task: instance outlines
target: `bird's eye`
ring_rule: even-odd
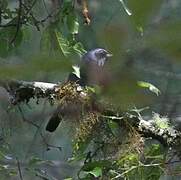
[[[103,55],[106,55],[106,51],[102,50],[101,49],[99,53]]]
[[[95,53],[98,58],[104,58],[106,55],[106,51],[102,50],[100,50]]]

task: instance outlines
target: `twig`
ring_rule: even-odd
[[[31,11],[31,7],[30,9],[24,4],[21,5],[27,10],[26,17],[29,13],[30,15],[33,20],[34,24],[38,31],[40,31],[40,27],[38,25],[38,21],[35,17],[33,13]]]
[[[21,20],[22,8],[22,0],[19,0],[19,9],[18,13],[17,26],[15,34],[13,38],[10,43],[12,44],[16,39],[19,31],[20,29],[21,22],[20,24]]]
[[[60,151],[63,149],[59,146],[52,145],[48,143],[47,142],[42,132],[39,132],[40,136],[41,136],[43,141],[47,147],[47,150],[51,149],[49,148],[54,148],[59,150]]]
[[[18,25],[16,24],[6,23],[8,24],[0,24],[0,27],[3,28],[14,27]],[[20,22],[21,25],[24,23]]]
[[[100,115],[101,117],[113,120],[120,120],[124,119],[124,117],[114,116],[112,116]]]
[[[28,121],[25,117],[23,112],[20,106],[21,105],[18,105],[18,109],[24,122],[28,122],[29,123],[37,128],[40,128],[38,125],[31,121]]]
[[[144,164],[140,162],[139,161],[139,165],[137,166],[133,166],[127,170],[122,173],[121,174],[115,171],[112,171],[117,174],[119,174],[111,179],[111,180],[118,179],[122,177],[126,174],[127,174],[133,170],[141,167],[156,167],[154,166],[158,167],[156,166],[160,167],[160,165],[163,165],[159,163],[155,164],[157,163],[153,164]]]
[[[23,176],[22,175],[20,163],[18,158],[16,156],[16,158],[18,169],[20,180],[23,180]]]
[[[47,13],[48,15],[49,13],[49,12],[45,2],[45,0],[42,0],[44,7]]]
[[[47,142],[46,139],[43,134],[40,130],[40,126],[33,122],[26,119],[22,110],[20,106],[18,104],[18,108],[24,122],[30,123],[32,125],[37,128],[37,133],[36,131],[35,136],[36,138],[36,134],[39,133],[42,139],[44,144],[46,145],[46,149],[49,150],[51,148],[55,148],[59,150],[60,151],[63,149],[59,146],[52,145]],[[32,144],[30,144],[30,147],[32,147]],[[34,142],[33,140],[32,142]]]
[[[30,7],[26,7],[27,9],[27,13],[26,11],[25,16],[27,16],[33,8],[35,5],[37,0],[34,0]],[[26,6],[25,3],[24,6]]]

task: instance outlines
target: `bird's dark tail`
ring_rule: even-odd
[[[46,126],[46,130],[50,132],[54,132],[57,128],[59,125],[61,121],[61,117],[58,116],[58,113],[57,113],[53,114],[53,115],[48,122],[48,124]]]

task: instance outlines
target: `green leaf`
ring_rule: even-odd
[[[70,53],[69,41],[68,43],[67,39],[65,39],[61,33],[61,32],[55,30],[55,33],[58,44],[61,50],[65,57],[66,56],[67,57]]]
[[[144,33],[144,31],[142,26],[137,26],[137,29],[140,33],[142,37]]]
[[[17,176],[17,171],[13,170],[12,169],[9,173],[10,176]]]
[[[73,71],[72,73],[75,74],[80,80],[80,67],[79,67],[75,65],[73,67],[72,65]]]
[[[5,156],[3,152],[0,151],[0,159],[1,161],[4,157]]]
[[[95,88],[90,86],[86,86],[86,90],[91,93],[96,93],[96,89]]]
[[[119,129],[119,127],[117,123],[111,120],[110,121],[109,119],[108,124],[113,134],[116,135]]]
[[[102,169],[105,167],[110,167],[111,165],[112,164],[108,161],[104,160],[102,161],[98,161],[92,162],[85,164],[82,168],[83,171],[81,172],[85,175],[86,175],[90,174],[97,178],[97,177],[102,176]]]
[[[150,83],[142,81],[138,81],[137,83],[140,87],[147,88],[152,92],[156,94],[157,96],[161,94],[160,90],[156,87]]]
[[[74,153],[76,154],[72,157],[68,159],[68,161],[69,163],[78,161],[83,160],[86,158],[87,154],[85,153],[80,154],[76,153]]]
[[[158,113],[153,113],[153,119],[155,122],[157,127],[162,128],[160,129],[165,129],[169,128],[170,125],[169,120],[168,118],[163,116],[162,118]]]
[[[150,156],[154,156],[162,154],[161,153],[161,149],[160,144],[151,144],[151,145],[145,148],[145,155],[148,156],[149,155]]]
[[[95,167],[93,170],[88,172],[88,173],[94,175],[92,176],[96,177],[102,176],[102,168],[100,167]]]
[[[87,171],[87,172],[91,171],[96,167],[104,168],[107,167],[108,168],[113,165],[112,164],[110,161],[106,160],[99,160],[101,161],[96,161],[90,162],[85,164],[82,168],[83,171]]]
[[[123,0],[119,0],[121,3],[124,9],[129,16],[133,15],[132,14],[132,13],[126,5]]]
[[[109,127],[112,129],[117,129],[119,127],[117,123],[111,120],[109,122]]]
[[[77,42],[78,43],[74,44],[73,49],[80,55],[82,55],[87,52],[84,48],[82,44],[83,43]]]
[[[29,166],[33,166],[41,164],[45,162],[45,161],[42,160],[38,158],[34,157],[32,157],[29,161]]]
[[[4,159],[5,158],[7,160],[12,160],[14,158],[10,155],[8,154],[4,154],[1,150],[0,153],[0,159]]]
[[[68,14],[67,19],[67,24],[68,30],[69,30],[71,34],[78,34],[79,26],[78,19],[75,13],[73,12],[72,12]]]
[[[85,141],[75,141],[73,146],[74,152],[74,156],[81,156],[79,155],[84,154],[87,148],[90,143],[91,139],[91,137],[88,137],[88,139],[87,137]]]
[[[16,27],[7,27],[9,28],[1,29],[0,32],[0,56],[2,57],[6,57],[12,50],[17,49],[17,48],[21,43],[23,38],[23,34],[21,29],[19,30],[17,34],[16,33]],[[12,43],[11,44],[12,39],[13,39],[15,38],[14,42]],[[15,37],[16,34],[16,39]]]

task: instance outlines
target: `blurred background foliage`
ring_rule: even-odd
[[[180,0],[153,0],[149,1],[141,0],[137,1],[133,0],[92,0],[88,2],[89,17],[84,17],[82,13],[83,7],[81,1],[65,0],[64,1],[52,0],[33,1],[27,0],[20,1],[8,0],[0,0],[0,79],[13,79],[31,81],[60,82],[64,81],[71,70],[72,65],[79,64],[81,55],[92,48],[98,47],[102,47],[113,53],[113,57],[108,63],[106,67],[110,77],[110,85],[103,92],[100,96],[112,106],[118,109],[125,110],[135,107],[141,108],[149,105],[150,108],[145,115],[150,115],[153,110],[172,119],[179,129],[181,124],[180,115],[181,99],[180,95],[181,89],[181,24],[180,20],[181,10],[180,12],[181,4]],[[67,127],[67,123],[63,122],[59,130],[50,136],[44,132],[44,126],[54,108],[45,100],[41,100],[38,105],[33,100],[27,105],[21,105],[21,107],[11,107],[8,111],[9,101],[9,97],[5,90],[1,89],[0,94],[0,117],[1,153],[5,152],[1,159],[2,161],[7,153],[11,158],[17,158],[21,160],[37,157],[44,160],[43,162],[37,160],[33,163],[45,163],[49,172],[53,169],[47,160],[58,160],[57,169],[62,168],[61,172],[57,172],[54,165],[54,173],[63,179],[74,174],[78,166],[72,168],[66,164],[66,160],[72,156],[71,137],[73,133],[71,129]],[[48,152],[40,134],[36,128],[30,124],[25,122],[25,118],[41,125],[41,132],[45,134],[47,142],[55,146],[62,147],[61,153],[58,148],[51,148]],[[137,81],[143,81],[148,82],[154,85],[161,91],[161,95],[158,96],[147,89],[138,86]],[[90,18],[90,25],[85,25],[86,18]],[[35,174],[30,169],[28,178]],[[43,176],[43,172],[36,172]]]

